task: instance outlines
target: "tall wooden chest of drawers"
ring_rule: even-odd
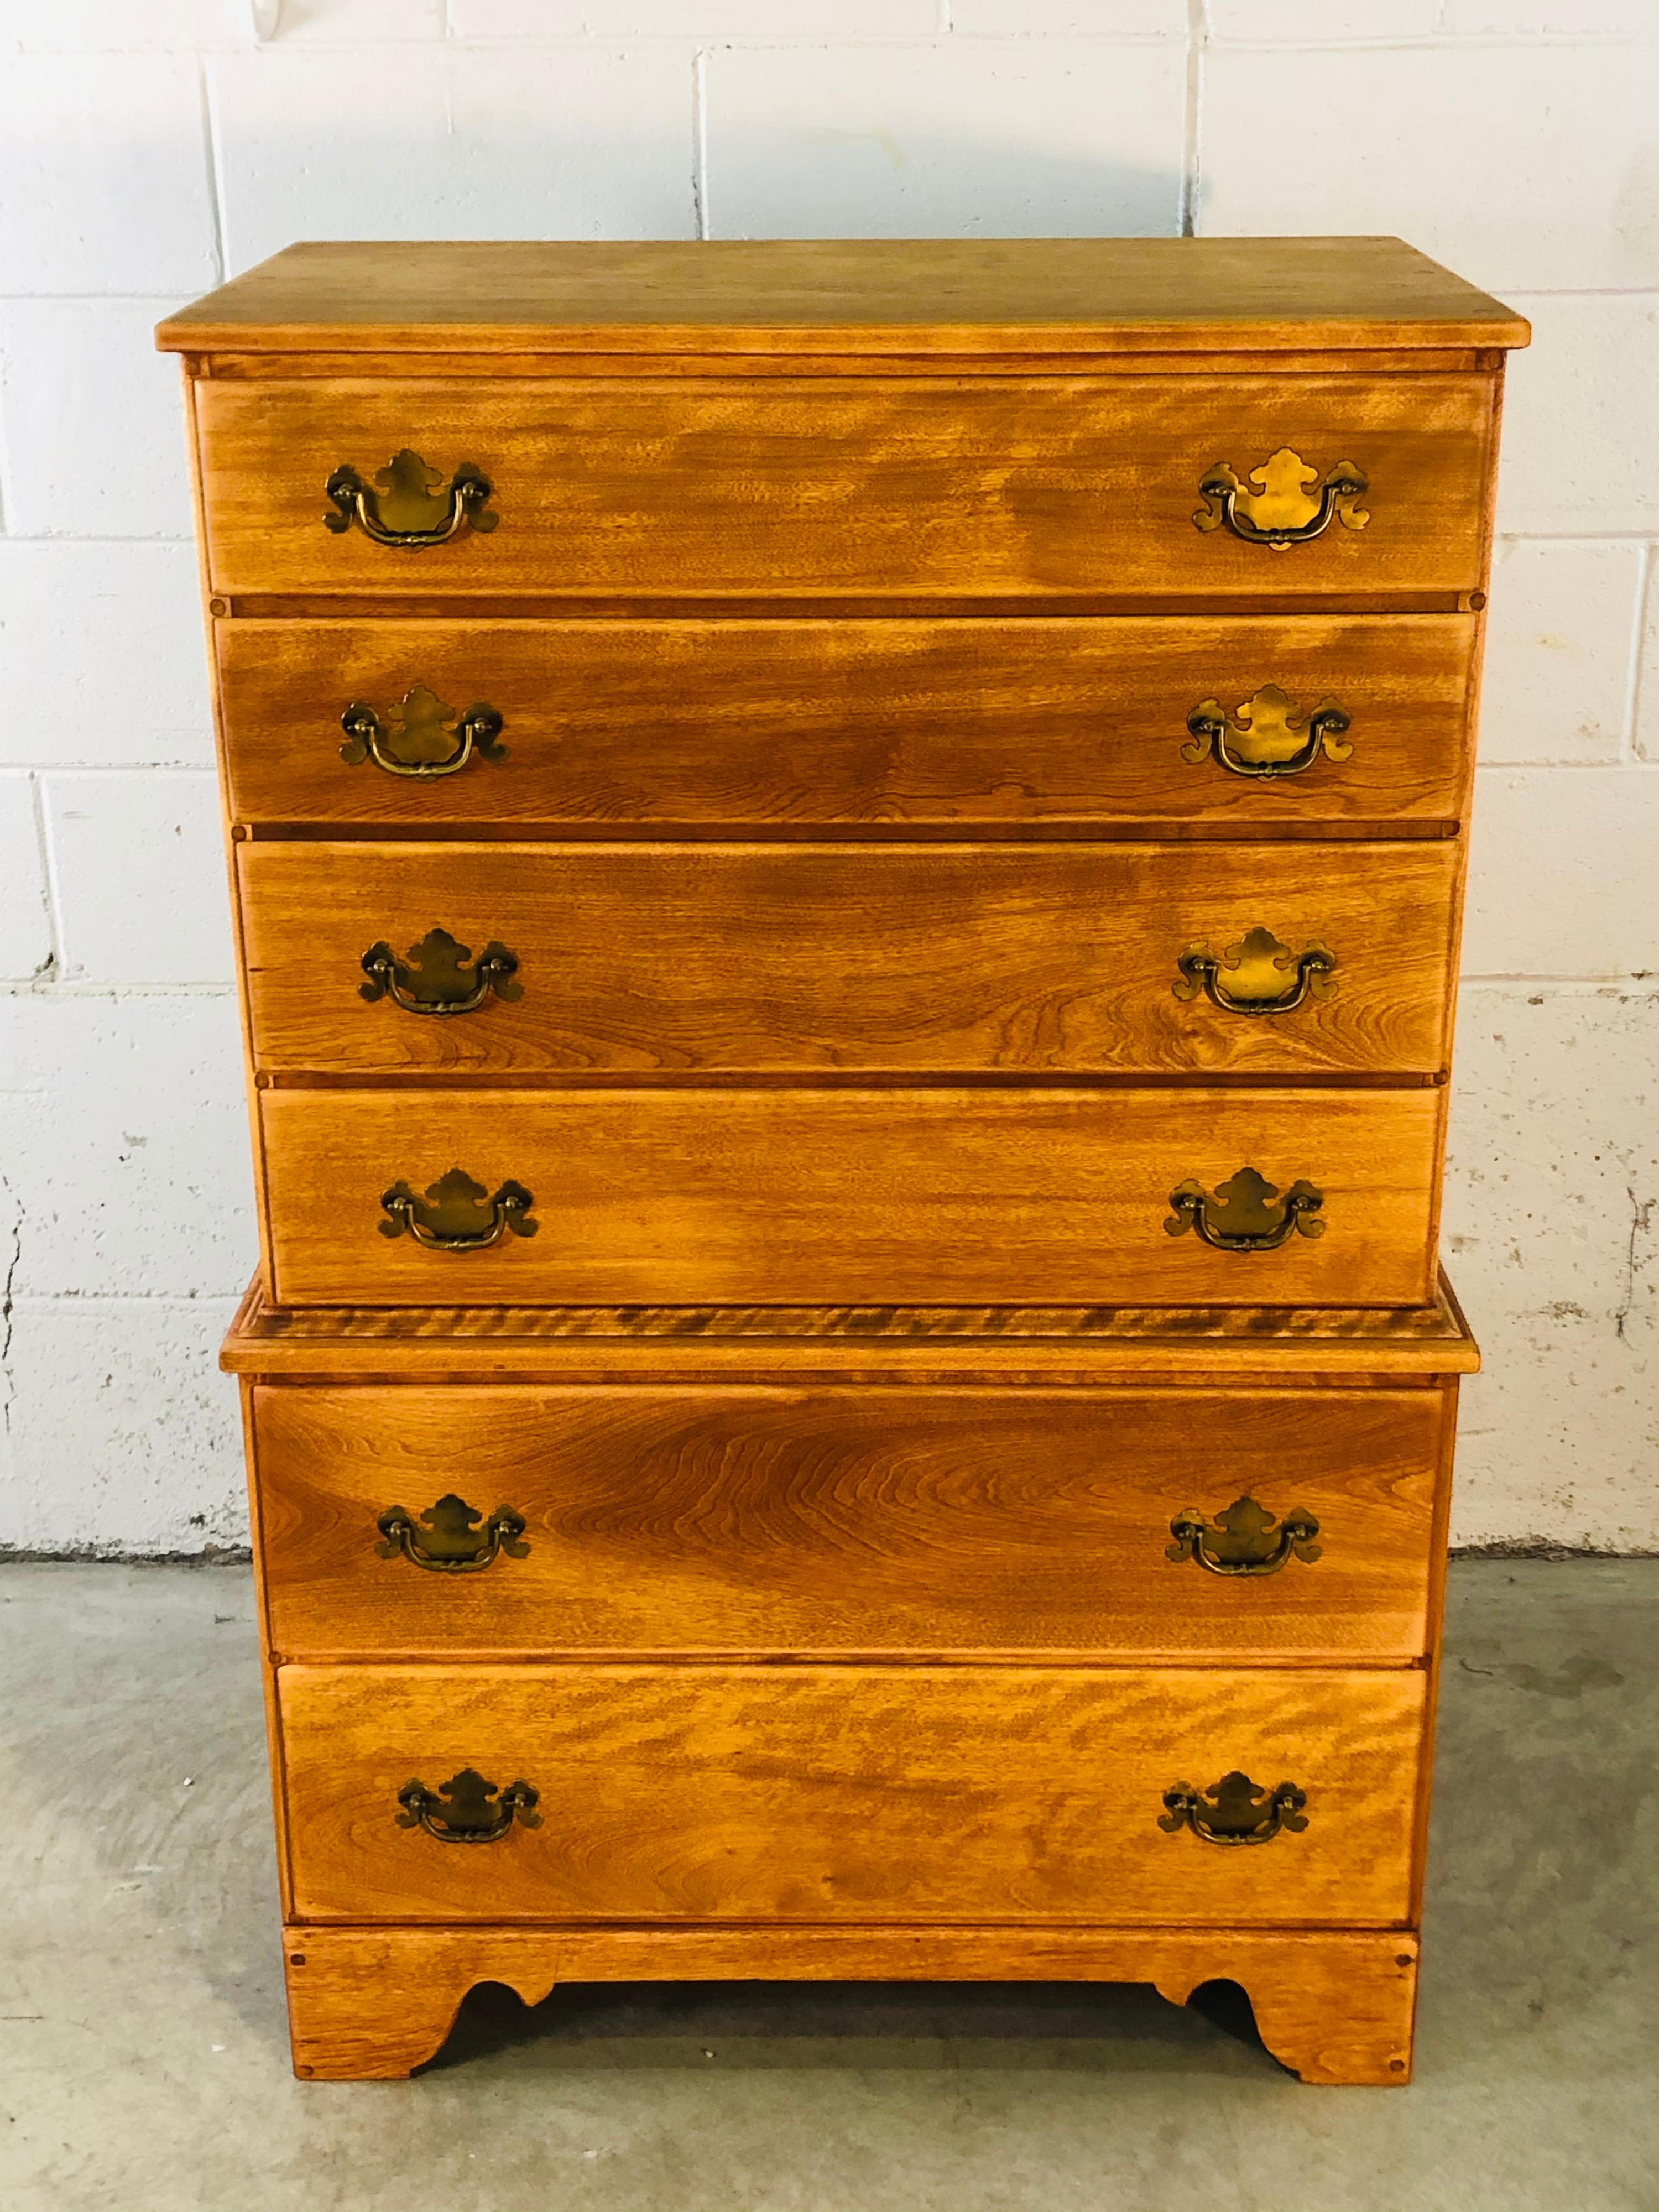
[[[1267,2045],[1308,2081],[1399,2082],[1408,2074],[1455,1381],[1476,1359],[1435,1257],[1451,1011],[1502,364],[1526,325],[1395,240],[295,246],[162,326],[187,372],[247,1037],[264,1265],[224,1350],[245,1390],[296,2069],[312,2076],[399,2075],[432,2056],[470,1985],[630,1978],[1067,1978],[1243,1985]]]

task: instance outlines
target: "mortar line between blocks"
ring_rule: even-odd
[[[1182,166],[1179,204],[1179,232],[1183,237],[1195,236],[1201,185],[1201,106],[1203,86],[1203,57],[1207,42],[1206,0],[1188,0],[1188,21]]]
[[[178,775],[181,773],[213,775],[213,763],[203,761],[188,762],[132,760],[105,763],[85,761],[69,763],[47,758],[33,759],[0,759],[0,777],[22,775],[46,778],[136,775],[148,778]]]
[[[1620,757],[1621,763],[1634,766],[1650,766],[1656,764],[1644,757],[1639,744],[1646,640],[1652,613],[1651,606],[1656,567],[1654,545],[1650,544],[1643,547],[1638,566],[1628,676],[1626,721]]]
[[[51,872],[47,855],[47,835],[41,775],[36,769],[28,770],[32,817],[34,826],[48,933],[47,960],[27,982],[38,989],[43,977],[49,978],[62,970],[62,951]]]
[[[692,56],[693,160],[691,185],[696,237],[707,241],[711,236],[708,222],[708,182],[707,74],[708,50],[700,46]]]
[[[204,141],[203,149],[213,235],[213,248],[218,283],[222,284],[228,274],[225,247],[224,195],[217,124],[214,110],[209,58],[198,53],[197,63],[198,99]]]
[[[0,307],[35,304],[78,306],[153,304],[164,313],[180,301],[179,290],[153,287],[137,292],[107,289],[70,292],[0,289]],[[808,46],[800,41],[746,40],[737,36],[720,42],[721,49],[790,53],[805,52],[878,52],[905,45],[930,49],[937,41],[933,38],[845,40],[820,40]],[[1659,285],[1558,286],[1507,283],[1496,278],[1491,282],[1510,304],[1532,299],[1624,298],[1659,300]],[[1089,38],[1073,41],[1103,50],[1145,50],[1174,43],[1157,38]],[[1029,51],[1036,41],[1003,37],[971,40],[969,34],[955,31],[952,42]],[[1228,51],[1207,37],[1204,42],[1204,52]],[[501,47],[504,59],[523,52],[522,47]],[[701,48],[696,51],[708,55],[714,49]]]
[[[61,979],[67,966],[61,884],[44,775],[33,772],[30,777],[33,791],[38,836],[46,886],[51,960],[50,975]],[[22,987],[42,995],[43,987],[36,981]]]
[[[52,1310],[68,1305],[81,1307],[133,1304],[145,1306],[168,1305],[206,1308],[216,1303],[236,1304],[244,1294],[246,1284],[239,1290],[161,1292],[58,1291],[17,1294],[13,1301],[15,1310]]]
[[[1214,43],[1224,51],[1297,54],[1341,54],[1384,52],[1443,53],[1447,52],[1527,52],[1540,49],[1634,47],[1642,33],[1635,31],[1481,31],[1457,32],[1437,29],[1414,35],[1339,40],[1300,37],[1217,39]]]
[[[25,998],[40,1000],[108,1000],[112,1002],[131,998],[172,998],[233,999],[236,996],[234,981],[161,981],[58,977],[46,984],[27,979],[0,980],[0,999]]]
[[[1527,299],[1560,299],[1609,297],[1622,298],[1659,298],[1659,286],[1646,284],[1619,286],[1558,286],[1504,283],[1500,280],[1493,279],[1508,302]]]

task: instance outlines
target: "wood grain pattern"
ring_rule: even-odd
[[[264,1096],[276,1300],[283,1304],[858,1303],[1425,1304],[1434,1282],[1431,1236],[1443,1092],[1030,1090],[959,1091],[266,1091]],[[1249,1164],[1283,1190],[1301,1176],[1325,1193],[1326,1233],[1268,1252],[1231,1254],[1164,1231],[1172,1186],[1195,1176],[1210,1190]],[[380,1193],[402,1178],[421,1191],[457,1164],[489,1191],[514,1178],[534,1194],[538,1234],[462,1255],[380,1236]]]
[[[285,1667],[279,1673],[297,1919],[638,1919],[817,1923],[1065,1919],[1099,1924],[1385,1925],[1405,1921],[1424,1685],[1419,1671],[869,1667]],[[1159,1829],[1164,1790],[1183,1780],[1204,1789],[1237,1766],[1273,1788],[1287,1777],[1307,1791],[1308,1830],[1231,1850]],[[398,1791],[414,1776],[434,1787],[471,1765],[500,1787],[521,1776],[540,1791],[542,1823],[487,1846],[458,1848],[396,1823]]]
[[[263,1488],[255,1417],[256,1386],[249,1378],[241,1378],[238,1389],[248,1504],[254,1601],[264,1661],[260,1674],[276,1840],[276,1856],[280,1907],[285,1920],[293,1911],[290,1872],[291,1857],[287,1831],[287,1800],[283,1763],[281,1718],[276,1690],[276,1669],[270,1661],[270,1589],[266,1571],[267,1554],[263,1522]]]
[[[263,1387],[254,1397],[270,1640],[286,1657],[573,1654],[982,1652],[1410,1660],[1425,1652],[1429,1543],[1445,1401],[1441,1392],[858,1390],[549,1389],[532,1387],[287,1389]],[[1210,1519],[1248,1492],[1278,1516],[1300,1508],[1319,1520],[1321,1558],[1262,1577],[1224,1578],[1167,1557],[1172,1516],[1194,1504]],[[397,1503],[417,1515],[453,1490],[483,1516],[507,1503],[526,1520],[528,1553],[457,1576],[379,1556],[378,1516]]]
[[[255,1218],[261,1269],[268,1281],[272,1273],[269,1239],[269,1212],[263,1153],[263,1139],[250,1047],[245,954],[240,904],[234,896],[233,845],[236,835],[231,813],[228,764],[222,690],[216,685],[210,690],[217,775],[222,848],[232,890],[228,913],[240,1023],[246,1109],[251,1153]],[[209,590],[207,541],[195,383],[186,378],[183,394],[187,457],[198,586],[205,603]]]
[[[295,244],[164,321],[156,336],[163,349],[405,349],[457,343],[483,351],[619,347],[640,354],[685,350],[981,353],[988,349],[1134,350],[1524,344],[1525,320],[1396,238],[622,241],[317,242]]]
[[[159,342],[186,351],[268,1221],[269,1289],[244,1304],[225,1354],[244,1377],[297,2069],[310,2078],[398,2075],[429,2056],[471,1982],[672,1975],[1055,1975],[1146,1978],[1177,2002],[1215,1974],[1244,1983],[1267,2043],[1309,2080],[1399,2081],[1407,2072],[1455,1379],[1477,1355],[1433,1261],[1448,1017],[1502,360],[1525,323],[1394,240],[301,246],[169,320]],[[407,447],[489,473],[501,527],[415,555],[324,529],[325,477]],[[1370,525],[1278,554],[1192,526],[1200,477],[1224,459],[1245,475],[1283,444],[1369,476]],[[1267,784],[1182,758],[1190,709],[1272,685],[1348,713],[1352,756]],[[414,684],[503,714],[506,761],[419,784],[338,758],[348,702],[390,713]],[[357,998],[362,951],[438,928],[515,951],[524,998],[438,1023]],[[1172,995],[1176,954],[1262,927],[1337,951],[1335,997],[1255,1022]],[[381,1190],[450,1169],[532,1185],[538,1234],[463,1259],[380,1237]],[[1324,1237],[1243,1256],[1164,1233],[1174,1183],[1220,1184],[1243,1165],[1324,1190]],[[1243,1493],[1318,1516],[1322,1556],[1263,1580],[1221,1581],[1165,1554],[1176,1510],[1217,1515]],[[524,1513],[528,1552],[458,1579],[377,1556],[378,1513],[450,1491]],[[1308,1790],[1309,1828],[1239,1852],[1158,1829],[1164,1790],[1238,1767]],[[398,1789],[471,1765],[540,1789],[542,1825],[467,1850],[396,1824]]]
[[[1428,1651],[1426,1668],[1424,1756],[1419,1769],[1413,1856],[1412,1920],[1420,1923],[1425,1885],[1439,1699],[1445,1664],[1443,1631],[1454,1465],[1457,1436],[1459,1387],[1456,1378],[1448,1378],[1444,1391],[1440,1470],[1436,1483],[1436,1505],[1430,1543],[1431,1570],[1427,1610]]]
[[[1468,615],[1152,617],[848,621],[222,621],[215,624],[232,815],[240,822],[434,827],[477,822],[621,831],[629,825],[892,828],[939,824],[1208,827],[1252,836],[1302,824],[1449,821],[1463,813],[1472,741],[1468,704],[1475,623]],[[1309,709],[1334,696],[1351,716],[1352,757],[1265,782],[1184,760],[1188,714],[1208,696],[1231,709],[1271,683]],[[502,714],[507,758],[416,783],[340,760],[342,711],[361,699],[387,717],[417,683],[461,713],[482,698]]]
[[[280,351],[217,349],[187,354],[184,367],[191,380],[260,383],[350,378],[483,382],[556,376],[601,380],[645,374],[664,380],[711,378],[741,383],[809,376],[844,380],[937,378],[944,368],[954,376],[1030,375],[1185,375],[1195,367],[1191,349],[1106,351],[1090,346],[1058,349],[989,346],[971,355],[942,355],[940,351],[791,350],[736,353],[691,344],[674,353],[597,346],[469,350],[470,333],[457,325],[422,343],[398,350],[358,344],[303,343]],[[1218,364],[1229,374],[1268,375],[1362,372],[1369,375],[1486,373],[1502,358],[1491,349],[1455,344],[1307,349],[1270,345],[1227,349]]]
[[[1196,1073],[1443,1073],[1446,1063],[1461,848],[1446,842],[1344,847],[1103,845],[872,847],[385,845],[269,842],[238,848],[255,1064],[266,1071],[491,1075],[781,1070]],[[439,1018],[362,997],[364,951],[386,941],[398,957],[439,926],[477,953],[501,940],[518,960],[511,1002],[493,996],[468,1014]],[[1294,955],[1319,944],[1335,954],[1334,989],[1280,1015],[1242,1015],[1176,993],[1179,955],[1200,941],[1219,956],[1263,925]]]
[[[1282,591],[1466,591],[1482,586],[1495,374],[1411,377],[1013,379],[770,383],[520,380],[485,386],[355,381],[199,385],[198,399],[210,578],[215,592],[467,594],[555,590],[571,595],[767,595],[778,600],[935,592],[1046,599],[1109,588],[1249,599]],[[1219,458],[1247,473],[1288,441],[1322,471],[1346,459],[1370,479],[1369,527],[1339,528],[1282,554],[1193,526],[1200,480]],[[447,473],[468,460],[490,477],[501,526],[416,553],[324,528],[325,480],[342,462],[372,475],[405,447]]]
[[[1421,1384],[1479,1370],[1479,1351],[1443,1273],[1430,1304],[1406,1308],[847,1307],[275,1308],[256,1275],[221,1346],[221,1366],[240,1374],[324,1380],[392,1376],[405,1382],[475,1382],[489,1378],[567,1381],[966,1381],[1016,1386],[1040,1381],[1078,1388],[1126,1381],[1401,1381]],[[868,1372],[877,1364],[899,1370],[898,1379]]]
[[[1133,1931],[1065,1928],[396,1929],[312,1925],[283,1931],[295,2072],[303,2079],[402,2079],[438,2052],[468,1989],[486,1980],[513,1989],[526,2004],[538,2004],[562,1982],[707,1979],[1044,1980],[1151,1983],[1172,2003],[1183,2003],[1203,1984],[1224,1978],[1245,1988],[1267,2048],[1306,2083],[1398,2086],[1409,2080],[1419,1943],[1414,1932],[1326,1931],[1285,1934],[1170,1928]]]

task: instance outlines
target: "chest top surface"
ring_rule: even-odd
[[[471,351],[743,354],[1149,354],[1507,348],[1526,344],[1529,328],[1521,317],[1396,238],[830,240],[675,242],[314,242],[294,245],[164,321],[156,336],[162,350],[374,352],[464,346]]]

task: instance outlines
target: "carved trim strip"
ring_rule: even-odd
[[[259,1334],[291,1340],[340,1338],[392,1341],[434,1337],[701,1340],[803,1339],[896,1341],[925,1340],[1017,1340],[1157,1338],[1252,1341],[1293,1338],[1461,1345],[1466,1340],[1443,1309],[1200,1308],[1196,1309],[1030,1308],[651,1308],[423,1309],[413,1311],[351,1308],[260,1309],[252,1323]]]

